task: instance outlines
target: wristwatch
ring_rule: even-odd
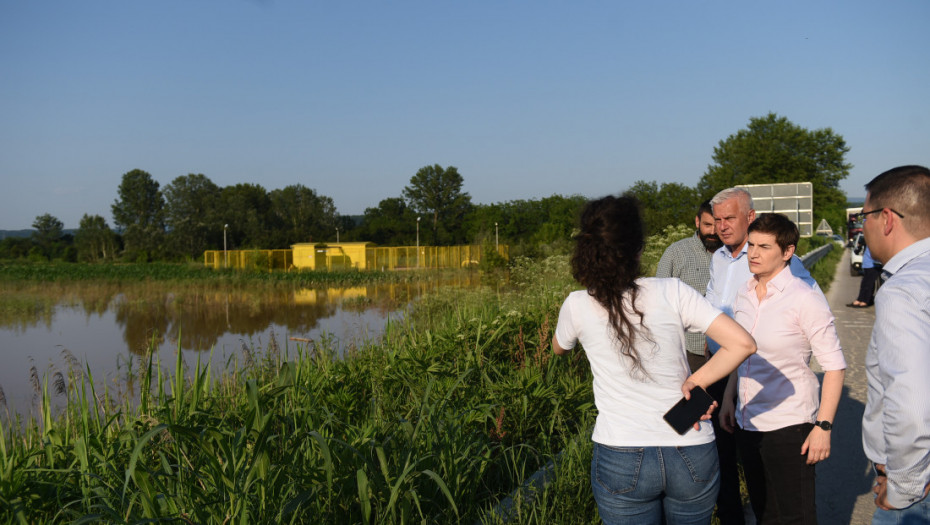
[[[813,424],[823,429],[825,431],[830,431],[832,428],[832,423],[828,421],[817,421]]]

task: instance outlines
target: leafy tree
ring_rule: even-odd
[[[15,237],[11,236],[0,240],[0,259],[24,259],[28,256],[30,251],[35,246],[31,237]]]
[[[151,260],[162,248],[165,229],[165,202],[159,184],[147,172],[136,169],[124,174],[118,191],[119,197],[112,206],[112,213],[116,226],[121,229],[124,242],[124,252],[129,258],[139,260]]]
[[[557,253],[565,253],[571,246],[571,236],[578,214],[586,199],[581,196],[570,196],[554,195],[540,199],[511,201],[489,205],[477,205],[466,220],[469,234],[474,241],[480,244],[499,242],[511,246],[511,255],[522,255],[533,256]]]
[[[222,224],[228,224],[227,239],[229,249],[272,249],[282,247],[275,244],[274,231],[277,227],[270,197],[264,188],[257,184],[240,183],[234,186],[229,186],[222,188],[220,196],[220,215]]]
[[[416,241],[417,215],[412,208],[408,206],[403,198],[395,197],[382,200],[376,208],[367,208],[364,213],[362,225],[356,236],[363,240],[372,242],[382,245],[414,245]]]
[[[32,225],[35,230],[32,236],[35,245],[43,256],[48,259],[54,258],[58,250],[58,245],[63,233],[63,223],[55,217],[47,213],[37,216]]]
[[[195,258],[201,257],[204,250],[221,242],[223,224],[219,216],[220,188],[203,174],[190,174],[176,178],[169,184],[165,186],[164,193],[166,204],[166,219],[169,243],[176,253]]]
[[[720,190],[737,185],[794,182],[812,182],[815,224],[825,217],[837,231],[844,225],[846,198],[839,185],[848,175],[852,165],[844,161],[849,149],[842,137],[829,128],[814,130],[805,129],[773,113],[763,117],[751,118],[748,127],[722,140],[714,150],[713,161],[697,185],[698,192],[705,200]]]
[[[570,244],[571,235],[577,225],[577,219],[587,199],[579,195],[569,196],[553,195],[540,200],[540,204],[546,215],[544,221],[531,239],[540,243],[552,243],[557,242]]]
[[[92,215],[84,214],[80,222],[78,231],[75,236],[75,244],[77,251],[77,258],[82,261],[96,262],[114,259],[117,245],[116,235],[109,227],[103,217],[99,215]]]
[[[300,242],[320,241],[336,237],[336,228],[342,226],[333,201],[330,197],[320,195],[314,190],[298,184],[272,191],[269,195],[276,224],[279,228],[277,234],[276,247],[288,247],[292,244]]]
[[[338,215],[338,225],[340,236],[343,241],[367,241],[370,239],[361,238],[359,235],[362,231],[360,227],[363,217],[363,216]]]
[[[695,212],[700,202],[694,189],[679,183],[664,183],[660,185],[656,182],[636,181],[627,192],[637,197],[642,205],[643,217],[647,230],[646,235],[654,235],[660,233],[668,226],[683,224],[693,224]]]
[[[404,188],[403,195],[415,212],[429,215],[431,236],[427,239],[430,244],[446,244],[464,241],[464,232],[461,227],[464,216],[472,208],[470,194],[462,192],[463,178],[453,166],[447,168],[437,165],[423,167],[411,178],[410,185]],[[421,239],[423,233],[421,227]]]

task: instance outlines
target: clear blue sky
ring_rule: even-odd
[[[879,172],[899,164],[930,164],[930,4],[927,0],[740,2],[706,1],[642,2],[462,1],[130,0],[0,0],[0,229],[29,228],[36,216],[48,212],[75,229],[83,213],[102,215],[112,227],[111,209],[123,174],[137,167],[150,173],[162,186],[187,173],[203,173],[221,187],[249,181],[270,190],[299,183],[333,199],[340,214],[358,214],[387,197],[398,197],[418,168],[430,164],[457,166],[474,201],[485,204],[559,194],[595,197],[621,191],[638,179],[694,185],[706,169],[717,143],[771,110],[808,129],[829,127],[846,139],[853,170],[843,187],[851,197],[864,196],[862,185]]]

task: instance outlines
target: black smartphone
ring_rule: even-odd
[[[690,391],[690,399],[683,398],[667,412],[663,416],[666,421],[675,429],[678,434],[683,435],[703,416],[714,401],[712,397],[701,387],[699,386]]]

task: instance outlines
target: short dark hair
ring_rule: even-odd
[[[789,246],[797,246],[800,237],[798,227],[789,219],[785,215],[774,213],[763,213],[758,215],[748,228],[749,233],[756,231],[762,233],[771,234],[775,236],[776,242],[783,253],[787,250]]]
[[[711,204],[709,199],[701,203],[697,212],[696,216],[699,217],[703,214],[706,213],[713,217],[713,208]]]
[[[930,169],[917,165],[908,165],[894,168],[884,172],[865,185],[867,191],[869,195],[869,204],[873,209],[890,208],[903,215],[902,221],[907,231],[919,238],[930,237],[930,177]]]

